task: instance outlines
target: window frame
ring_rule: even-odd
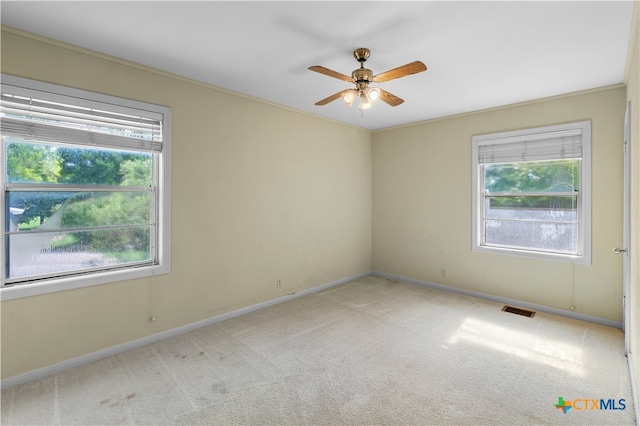
[[[591,264],[591,121],[580,121],[571,123],[496,133],[472,136],[472,252],[516,256],[542,260],[549,260],[582,264]],[[579,164],[579,189],[577,199],[578,240],[577,245],[579,254],[570,254],[556,253],[537,250],[495,245],[485,246],[483,228],[484,200],[484,186],[483,165],[479,160],[479,147],[486,145],[503,144],[524,141],[530,138],[540,138],[547,134],[570,132],[580,130],[581,138],[582,154]]]
[[[155,207],[156,221],[155,244],[157,244],[154,263],[150,265],[140,265],[122,266],[115,270],[78,272],[79,274],[6,284],[5,241],[4,236],[0,245],[0,300],[7,300],[127,280],[149,277],[170,272],[171,254],[170,180],[171,150],[171,111],[169,107],[107,95],[95,92],[33,80],[11,75],[1,74],[1,85],[14,87],[18,91],[39,94],[46,99],[53,100],[57,98],[76,98],[81,106],[83,102],[106,104],[115,111],[122,110],[136,110],[162,117],[162,150],[152,154],[154,165],[154,178],[157,179],[156,194],[157,199]],[[7,188],[4,171],[0,177],[0,184],[2,191],[0,198],[0,218],[3,224],[7,221],[5,200]],[[0,149],[0,163],[4,165],[6,160],[4,149]],[[104,147],[96,143],[95,147],[99,148]]]

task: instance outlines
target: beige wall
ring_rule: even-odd
[[[622,321],[621,298],[621,257],[612,254],[612,248],[619,245],[621,237],[622,170],[621,166],[625,88],[621,87],[562,97],[375,132],[373,136],[373,270],[451,286],[505,298],[510,298],[567,310],[573,304],[578,312],[616,321]],[[592,266],[472,252],[471,139],[474,135],[551,125],[582,120],[592,120]],[[447,269],[447,278],[441,277],[441,268]]]
[[[2,302],[2,378],[7,378],[56,363],[293,292],[369,271],[371,255],[371,137],[370,133],[135,66],[12,31],[2,31],[2,72],[172,107],[172,273],[166,275]],[[158,318],[153,323],[148,320],[152,315]]]
[[[631,118],[631,241],[630,255],[631,261],[630,316],[629,326],[630,338],[630,349],[636,386],[640,386],[640,3],[636,2],[634,10],[634,25],[632,30],[626,76],[627,94],[627,100],[632,101]],[[640,407],[637,406],[640,396],[636,394],[636,413],[640,412]]]

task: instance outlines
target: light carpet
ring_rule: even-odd
[[[292,300],[6,390],[2,392],[2,424],[202,424],[221,425],[244,424],[307,424],[311,425],[380,424],[425,425],[434,424],[635,424],[629,376],[623,349],[624,334],[618,329],[542,313],[530,318],[501,311],[502,305],[494,302],[373,276],[367,277]],[[574,404],[566,413],[556,407],[559,397]],[[598,400],[604,400],[604,409],[592,409]]]

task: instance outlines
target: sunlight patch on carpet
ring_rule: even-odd
[[[580,347],[557,339],[551,339],[547,337],[540,337],[528,332],[516,330],[473,318],[466,318],[462,324],[450,338],[448,342],[450,348],[459,343],[470,343],[522,358],[526,360],[559,369],[580,376],[584,375],[581,359],[582,351]]]

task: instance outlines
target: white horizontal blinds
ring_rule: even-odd
[[[478,146],[478,164],[501,163],[566,159],[575,159],[582,158],[582,129],[572,129],[564,131],[545,133],[527,136],[492,140]]]
[[[56,101],[40,99],[8,93],[2,93],[0,104],[0,121],[2,134],[31,140],[119,149],[160,152],[162,148],[162,118],[160,114],[150,112],[144,116],[137,110],[123,112],[121,106],[117,112],[108,110],[110,105],[95,102],[90,106],[74,104],[74,98],[69,98],[67,102],[61,102],[60,96],[56,95]]]

